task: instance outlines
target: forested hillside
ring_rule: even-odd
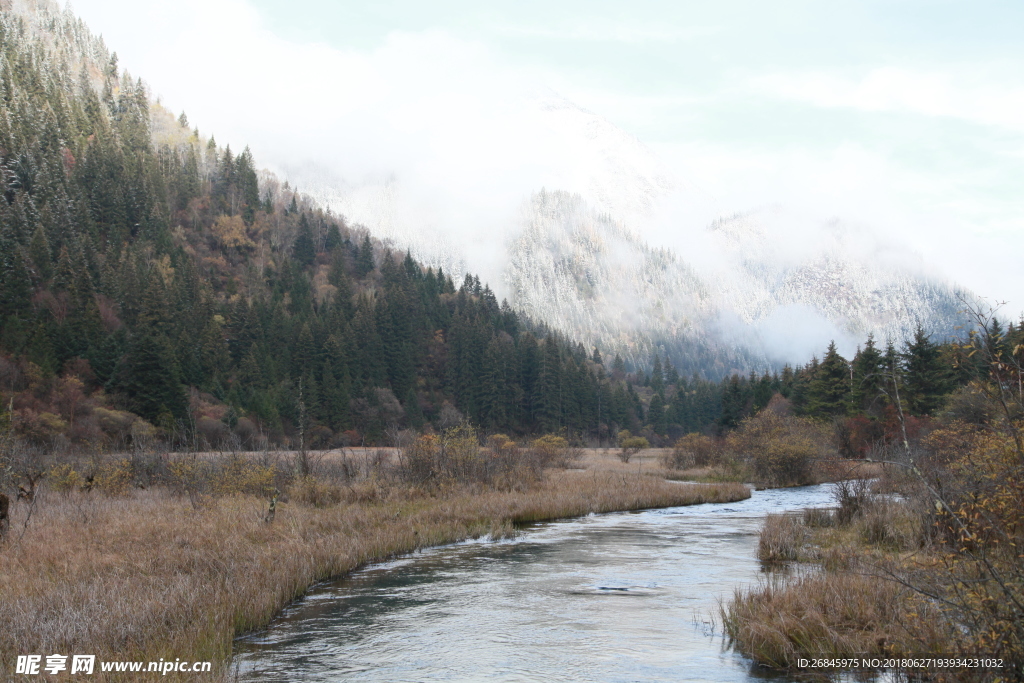
[[[655,355],[649,372],[629,372],[619,356],[605,365],[601,355],[518,315],[475,276],[458,283],[375,240],[364,230],[324,211],[294,189],[261,171],[247,148],[237,155],[152,101],[143,82],[118,71],[117,59],[69,12],[41,9],[20,16],[5,10],[0,21],[0,162],[5,192],[0,207],[0,380],[6,421],[21,435],[44,445],[61,440],[107,446],[143,435],[214,446],[233,436],[249,447],[265,442],[328,445],[389,442],[401,429],[442,429],[467,420],[485,431],[522,435],[559,432],[574,440],[609,444],[621,428],[644,434],[656,444],[689,432],[730,428],[765,406],[776,392],[790,399],[796,412],[819,417],[853,416],[878,421],[902,389],[907,413],[928,415],[958,382],[951,370],[953,346],[942,351],[922,333],[904,349],[880,352],[870,340],[850,365],[831,348],[820,362],[770,375],[705,380],[695,374],[687,379]]]
[[[301,434],[321,443],[382,442],[388,428],[446,426],[467,418],[485,429],[524,433],[563,431],[575,435],[597,432],[598,424],[636,425],[639,402],[622,383],[612,384],[590,352],[519,318],[476,278],[467,277],[457,290],[450,278],[389,249],[267,176],[260,180],[249,150],[236,154],[190,128],[183,113],[176,122],[150,98],[144,83],[118,71],[117,60],[69,13],[39,11],[27,21],[5,11],[2,22],[0,158],[5,175],[5,201],[0,203],[0,313],[2,320],[0,382],[18,432],[43,443],[58,437],[96,443],[159,429],[165,437],[205,436],[211,444],[233,432],[247,442],[261,434],[279,441]]]

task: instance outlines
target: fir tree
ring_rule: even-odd
[[[914,415],[930,415],[941,406],[943,400],[950,389],[949,369],[948,364],[943,361],[938,344],[931,341],[919,324],[915,332],[913,340],[906,344],[902,357],[905,373],[904,381],[906,408]]]
[[[852,412],[874,414],[883,403],[885,378],[885,371],[882,354],[875,345],[873,335],[869,335],[864,347],[859,349],[852,363],[853,381],[850,398],[850,408]]]
[[[308,221],[306,213],[304,211],[300,217],[298,231],[293,249],[294,256],[297,261],[304,266],[309,266],[313,264],[316,256],[316,249],[311,228]]]
[[[845,414],[847,409],[850,389],[850,371],[848,362],[838,353],[835,343],[831,342],[821,363],[816,369],[808,387],[806,413],[815,417],[837,416]]]

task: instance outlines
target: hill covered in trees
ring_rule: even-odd
[[[144,83],[118,71],[117,59],[68,12],[41,10],[26,17],[4,11],[0,27],[0,102],[0,162],[4,171],[4,201],[0,203],[0,347],[3,351],[0,382],[17,429],[35,440],[102,441],[156,428],[175,439],[200,432],[212,442],[234,432],[248,442],[259,434],[281,440],[300,432],[324,443],[382,441],[387,428],[443,426],[468,418],[486,429],[523,433],[560,430],[579,435],[603,423],[627,424],[637,402],[621,382],[613,387],[594,354],[518,316],[472,275],[456,286],[448,276],[389,249],[258,170],[248,149],[236,155],[151,102]]]
[[[761,408],[777,393],[790,398],[797,412],[826,417],[867,415],[876,420],[902,389],[907,412],[927,415],[957,382],[948,369],[953,347],[942,350],[921,333],[905,349],[880,352],[870,339],[850,365],[831,348],[820,362],[770,375],[732,376],[718,382],[680,375],[667,359],[651,358],[650,372],[629,372],[619,356],[606,365],[600,354],[517,314],[474,275],[458,282],[383,244],[259,169],[248,148],[237,154],[151,101],[144,83],[118,71],[117,58],[69,12],[43,8],[26,13],[3,12],[0,21],[0,158],[4,195],[0,205],[0,380],[5,416],[19,434],[43,444],[61,439],[102,445],[153,434],[180,441],[294,442],[300,435],[309,444],[385,443],[403,429],[440,429],[468,420],[485,431],[521,435],[556,432],[581,441],[608,443],[621,428],[644,434],[657,444],[688,432],[727,429]]]

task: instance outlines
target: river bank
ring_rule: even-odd
[[[853,656],[875,658],[880,662],[903,658],[964,658],[987,663],[939,668],[929,664],[908,672],[936,681],[1015,681],[1024,679],[1015,601],[1021,557],[1014,538],[996,525],[1001,521],[978,513],[977,495],[973,511],[985,526],[988,538],[962,523],[965,508],[950,504],[949,490],[941,497],[922,480],[901,469],[872,484],[862,481],[835,484],[836,508],[809,507],[798,513],[768,514],[761,528],[757,554],[766,575],[753,587],[737,589],[720,611],[726,633],[735,648],[759,664],[778,671],[799,672],[802,660],[847,660]],[[1003,506],[1004,514],[1018,514]]]
[[[370,480],[337,489],[333,495],[308,493],[277,504],[273,521],[267,522],[267,499],[241,493],[194,498],[166,487],[129,488],[114,495],[93,491],[41,489],[33,506],[16,505],[11,521],[12,534],[0,557],[0,609],[9,625],[0,635],[1,666],[13,671],[16,654],[78,653],[119,660],[208,660],[223,670],[236,635],[266,624],[282,607],[320,581],[343,575],[362,565],[421,548],[486,535],[511,535],[516,524],[611,511],[733,501],[749,497],[749,489],[739,484],[685,485],[649,476],[597,468],[547,471],[542,480],[523,490],[503,490],[471,485],[434,489]]]

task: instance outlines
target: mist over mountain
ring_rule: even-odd
[[[959,296],[972,296],[926,265],[911,249],[879,237],[865,227],[833,218],[802,216],[783,207],[766,207],[735,213],[684,180],[674,177],[654,152],[634,136],[546,90],[529,97],[516,116],[528,121],[534,137],[523,156],[537,156],[537,167],[511,177],[503,193],[488,196],[477,188],[424,187],[397,172],[383,177],[345,178],[309,162],[278,170],[317,202],[400,250],[409,249],[418,260],[457,277],[478,272],[500,298],[507,297],[513,308],[607,354],[620,354],[630,365],[647,365],[656,351],[666,354],[679,369],[713,377],[803,362],[833,340],[848,357],[870,332],[880,340],[906,340],[919,322],[940,338],[951,334],[958,323]],[[21,0],[9,3],[43,41],[64,51],[67,68],[100,86],[106,47],[69,14],[63,23],[47,19],[60,12],[54,8],[42,12]],[[150,129],[155,144],[181,145],[190,133],[161,107],[152,107]],[[267,175],[260,191],[276,183]],[[561,167],[550,159],[569,158]]]
[[[847,356],[871,333],[880,341],[908,339],[919,323],[939,338],[951,335],[960,321],[960,298],[973,296],[927,265],[912,249],[842,219],[804,216],[779,205],[730,214],[689,183],[672,178],[651,150],[607,121],[562,99],[538,98],[535,109],[547,127],[579,153],[571,168],[551,185],[537,188],[505,215],[467,226],[445,221],[450,213],[438,199],[424,200],[397,177],[354,183],[330,177],[314,167],[290,169],[288,175],[328,206],[427,263],[457,274],[477,269],[513,307],[607,353],[618,353],[631,364],[646,365],[656,351],[666,354],[678,368],[714,377],[802,362],[834,340]],[[717,216],[701,224],[702,216]]]

